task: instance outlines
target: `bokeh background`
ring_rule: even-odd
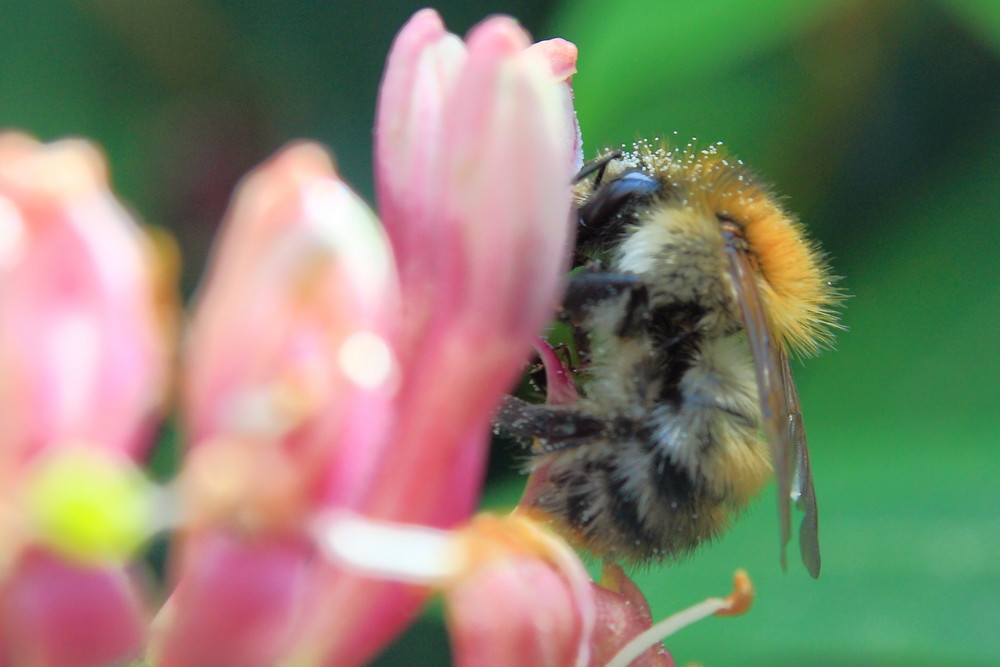
[[[668,641],[679,665],[954,666],[1000,664],[1000,421],[997,404],[1000,367],[1000,4],[994,0],[693,0],[561,2],[457,0],[437,3],[450,28],[461,33],[490,12],[515,14],[537,38],[567,37],[581,48],[575,94],[588,154],[646,135],[724,142],[782,193],[828,251],[849,295],[836,348],[796,367],[820,501],[824,573],[813,582],[793,558],[787,575],[779,571],[774,493],[765,496],[729,536],[685,562],[638,573],[657,618],[728,588],[732,570],[745,566],[757,584],[759,601],[746,617],[704,621]],[[21,127],[45,139],[71,134],[89,136],[105,146],[117,190],[147,222],[171,229],[185,252],[184,290],[191,293],[233,184],[239,176],[293,137],[317,138],[335,149],[344,176],[370,201],[372,190],[370,132],[379,75],[393,34],[419,5],[406,2],[358,3],[249,0],[4,0],[0,5],[0,126]],[[379,665],[442,665],[450,661],[439,607],[432,605],[419,623],[378,661]],[[514,503],[521,483],[511,456],[495,455],[485,501],[494,507]]]

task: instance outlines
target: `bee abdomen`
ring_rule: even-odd
[[[674,464],[667,455],[639,439],[603,444],[590,450],[582,461],[578,452],[554,459],[550,467],[546,485],[534,504],[583,548],[598,557],[632,563],[670,560],[684,555],[721,532],[727,519],[717,504],[688,472]]]

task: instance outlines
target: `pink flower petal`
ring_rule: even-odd
[[[561,38],[556,38],[535,43],[529,47],[528,51],[539,54],[549,62],[554,77],[561,81],[568,81],[577,71],[577,63],[578,49],[573,43]]]
[[[569,405],[574,403],[580,398],[570,369],[557,352],[545,339],[538,338],[535,343],[535,349],[540,358],[545,371],[546,385],[546,402],[551,405]]]
[[[457,76],[466,59],[465,46],[459,38],[445,30],[440,18],[434,10],[425,9],[416,13],[399,32],[390,51],[379,92],[374,138],[375,146],[376,182],[380,211],[397,247],[425,243],[432,238],[434,219],[426,193],[433,187],[443,136],[449,130],[444,125],[443,108],[449,102]],[[407,216],[405,224],[397,224],[406,210],[423,210],[427,215]],[[403,273],[403,283],[408,282],[408,275]]]
[[[294,628],[304,615],[310,577],[311,550],[299,540],[278,537],[250,538],[219,531],[192,542],[183,558],[188,565],[176,591],[168,603],[165,620],[171,621],[165,632],[158,664],[183,666],[260,665],[275,664],[289,651]]]
[[[376,129],[376,179],[382,217],[396,253],[402,293],[402,328],[397,346],[402,373],[388,445],[369,485],[370,493],[348,507],[370,517],[442,527],[454,526],[469,516],[479,493],[493,407],[517,376],[534,337],[550,317],[558,301],[570,245],[570,182],[578,156],[569,148],[576,135],[574,117],[567,111],[568,85],[557,80],[552,63],[540,54],[526,52],[531,40],[512,19],[494,16],[472,30],[465,46],[444,31],[437,14],[423,10],[406,25],[395,42],[381,89]],[[353,615],[330,630],[330,661],[342,665],[346,655],[362,656],[351,647],[352,637],[390,637],[415,611],[420,595],[396,583],[366,587],[369,602],[352,601]],[[565,76],[565,48],[562,66],[555,66]]]
[[[590,643],[594,627],[595,612],[591,586],[583,565],[569,547],[526,518],[516,515],[500,519],[481,514],[464,530],[468,565],[445,589],[449,632],[456,665],[516,666],[521,665],[583,666],[589,664]]]
[[[555,87],[541,62],[524,54],[528,38],[513,20],[497,17],[478,25],[469,35],[469,59],[457,86],[461,92],[446,110],[446,124],[450,129],[445,150],[438,213],[443,220],[441,230],[458,249],[451,257],[455,280],[440,279],[439,317],[463,318],[504,341],[509,333],[521,345],[551,316],[562,272],[566,269],[569,223],[569,191],[570,167],[551,141],[564,120],[555,113]]]
[[[315,603],[308,608],[315,610],[308,619],[303,619],[300,637],[289,659],[289,664],[317,664],[347,667],[366,664],[413,620],[429,594],[427,588],[365,577],[335,566],[326,566],[315,582]]]
[[[2,613],[8,654],[15,665],[43,665],[47,667],[79,667],[121,664],[140,657],[145,637],[145,619],[134,596],[132,584],[124,574],[111,568],[90,568],[69,564],[41,550],[32,550],[25,554],[5,588],[2,598]]]
[[[551,64],[538,54],[526,52],[530,40],[511,18],[494,16],[470,32],[468,52],[448,59],[447,75],[433,77],[434,85],[406,88],[399,83],[420,75],[416,63],[438,53],[437,41],[428,46],[427,31],[440,36],[441,25],[435,14],[421,12],[404,28],[389,58],[376,124],[376,175],[382,216],[399,260],[408,314],[404,355],[434,332],[436,322],[447,322],[473,307],[483,329],[519,314],[537,330],[539,303],[544,303],[545,318],[553,307],[568,245],[569,182],[577,157],[565,149],[575,138],[574,117],[565,107],[569,88],[555,80]],[[536,296],[536,302],[520,309],[505,301],[515,289],[530,282],[532,289],[517,296]],[[395,50],[423,44],[422,52]]]
[[[105,451],[112,460],[122,455],[136,458],[149,443],[150,430],[165,391],[168,355],[164,305],[150,242],[108,188],[105,162],[95,147],[80,140],[67,140],[43,145],[23,134],[0,133],[0,457],[5,526],[4,585],[0,595],[5,652],[15,664],[50,665],[102,665],[138,657],[143,644],[145,620],[134,584],[119,567],[78,565],[35,545],[54,526],[84,529],[81,534],[59,533],[60,545],[99,551],[110,544],[119,547],[116,517],[84,517],[78,526],[61,514],[64,488],[52,488],[31,500],[25,496],[30,462],[38,462],[43,454],[79,446]]]
[[[525,558],[512,557],[508,560],[485,566],[449,592],[449,602],[452,645],[456,665],[496,666],[545,665],[560,667],[573,664],[579,651],[580,625],[575,616],[573,599],[562,578],[542,561]]]

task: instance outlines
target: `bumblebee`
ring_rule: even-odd
[[[584,166],[574,182],[578,206],[577,269],[571,276],[560,317],[571,324],[579,340],[584,377],[581,398],[573,405],[533,404],[507,396],[496,420],[503,430],[532,441],[533,482],[524,502],[579,546],[601,558],[635,564],[675,559],[719,536],[775,473],[778,484],[782,567],[791,533],[791,503],[804,512],[799,534],[803,561],[814,578],[820,571],[817,510],[802,419],[788,359],[789,352],[812,353],[830,341],[839,296],[822,254],[772,192],[719,146],[673,150],[640,141],[628,152],[617,151]]]

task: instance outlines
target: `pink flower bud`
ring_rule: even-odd
[[[376,178],[384,222],[396,253],[402,286],[404,315],[399,352],[403,369],[392,466],[384,468],[377,495],[363,510],[371,516],[448,526],[469,516],[478,490],[490,414],[499,396],[513,384],[535,336],[551,316],[558,301],[568,260],[571,204],[570,181],[577,156],[571,152],[576,123],[563,104],[566,87],[553,74],[553,65],[529,48],[530,39],[512,19],[494,16],[472,30],[465,46],[445,32],[435,12],[419,11],[402,30],[390,54],[382,86],[376,130]]]
[[[43,145],[22,134],[0,134],[0,440],[4,443],[2,456],[11,461],[23,461],[37,452],[70,441],[85,442],[105,450],[136,456],[149,444],[147,427],[164,394],[168,353],[162,315],[155,304],[154,263],[148,239],[109,191],[103,159],[92,145],[74,139]]]
[[[292,144],[246,178],[238,190],[199,296],[187,341],[184,401],[191,445],[199,447],[221,436],[283,441],[291,457],[328,456],[326,445],[315,442],[326,434],[339,435],[351,411],[350,400],[367,391],[391,392],[395,384],[395,367],[387,339],[396,298],[392,260],[374,216],[338,177],[324,150],[315,144]]]
[[[471,515],[480,488],[492,412],[501,395],[513,384],[537,334],[550,318],[560,298],[571,242],[571,179],[579,159],[577,130],[568,97],[569,48],[552,49],[560,55],[555,65],[530,47],[530,38],[511,18],[493,17],[474,28],[465,44],[446,32],[436,12],[423,9],[400,32],[391,50],[381,88],[375,132],[376,183],[382,218],[395,251],[402,298],[402,320],[397,345],[401,382],[382,463],[368,485],[369,495],[348,507],[368,517],[451,528]],[[337,628],[327,631],[330,662],[355,665],[383,645],[411,618],[424,594],[419,589],[395,583],[376,585],[369,581],[355,586],[346,606],[358,613],[330,618]]]
[[[164,664],[245,664],[251,655],[263,665],[284,656],[303,618],[313,570],[304,531],[310,516],[323,502],[346,502],[365,490],[382,443],[398,378],[391,342],[396,294],[391,256],[373,215],[337,176],[326,153],[316,145],[298,144],[288,147],[250,175],[238,189],[198,302],[187,342],[184,396],[191,448],[180,487],[188,509],[190,533],[180,558],[178,588],[160,622],[163,634],[161,653]]]
[[[145,637],[145,615],[134,593],[132,583],[122,570],[111,567],[75,565],[42,550],[33,549],[25,553],[5,588],[1,613],[4,621],[5,653],[13,665],[43,665],[47,667],[74,667],[120,664],[140,658]]]

